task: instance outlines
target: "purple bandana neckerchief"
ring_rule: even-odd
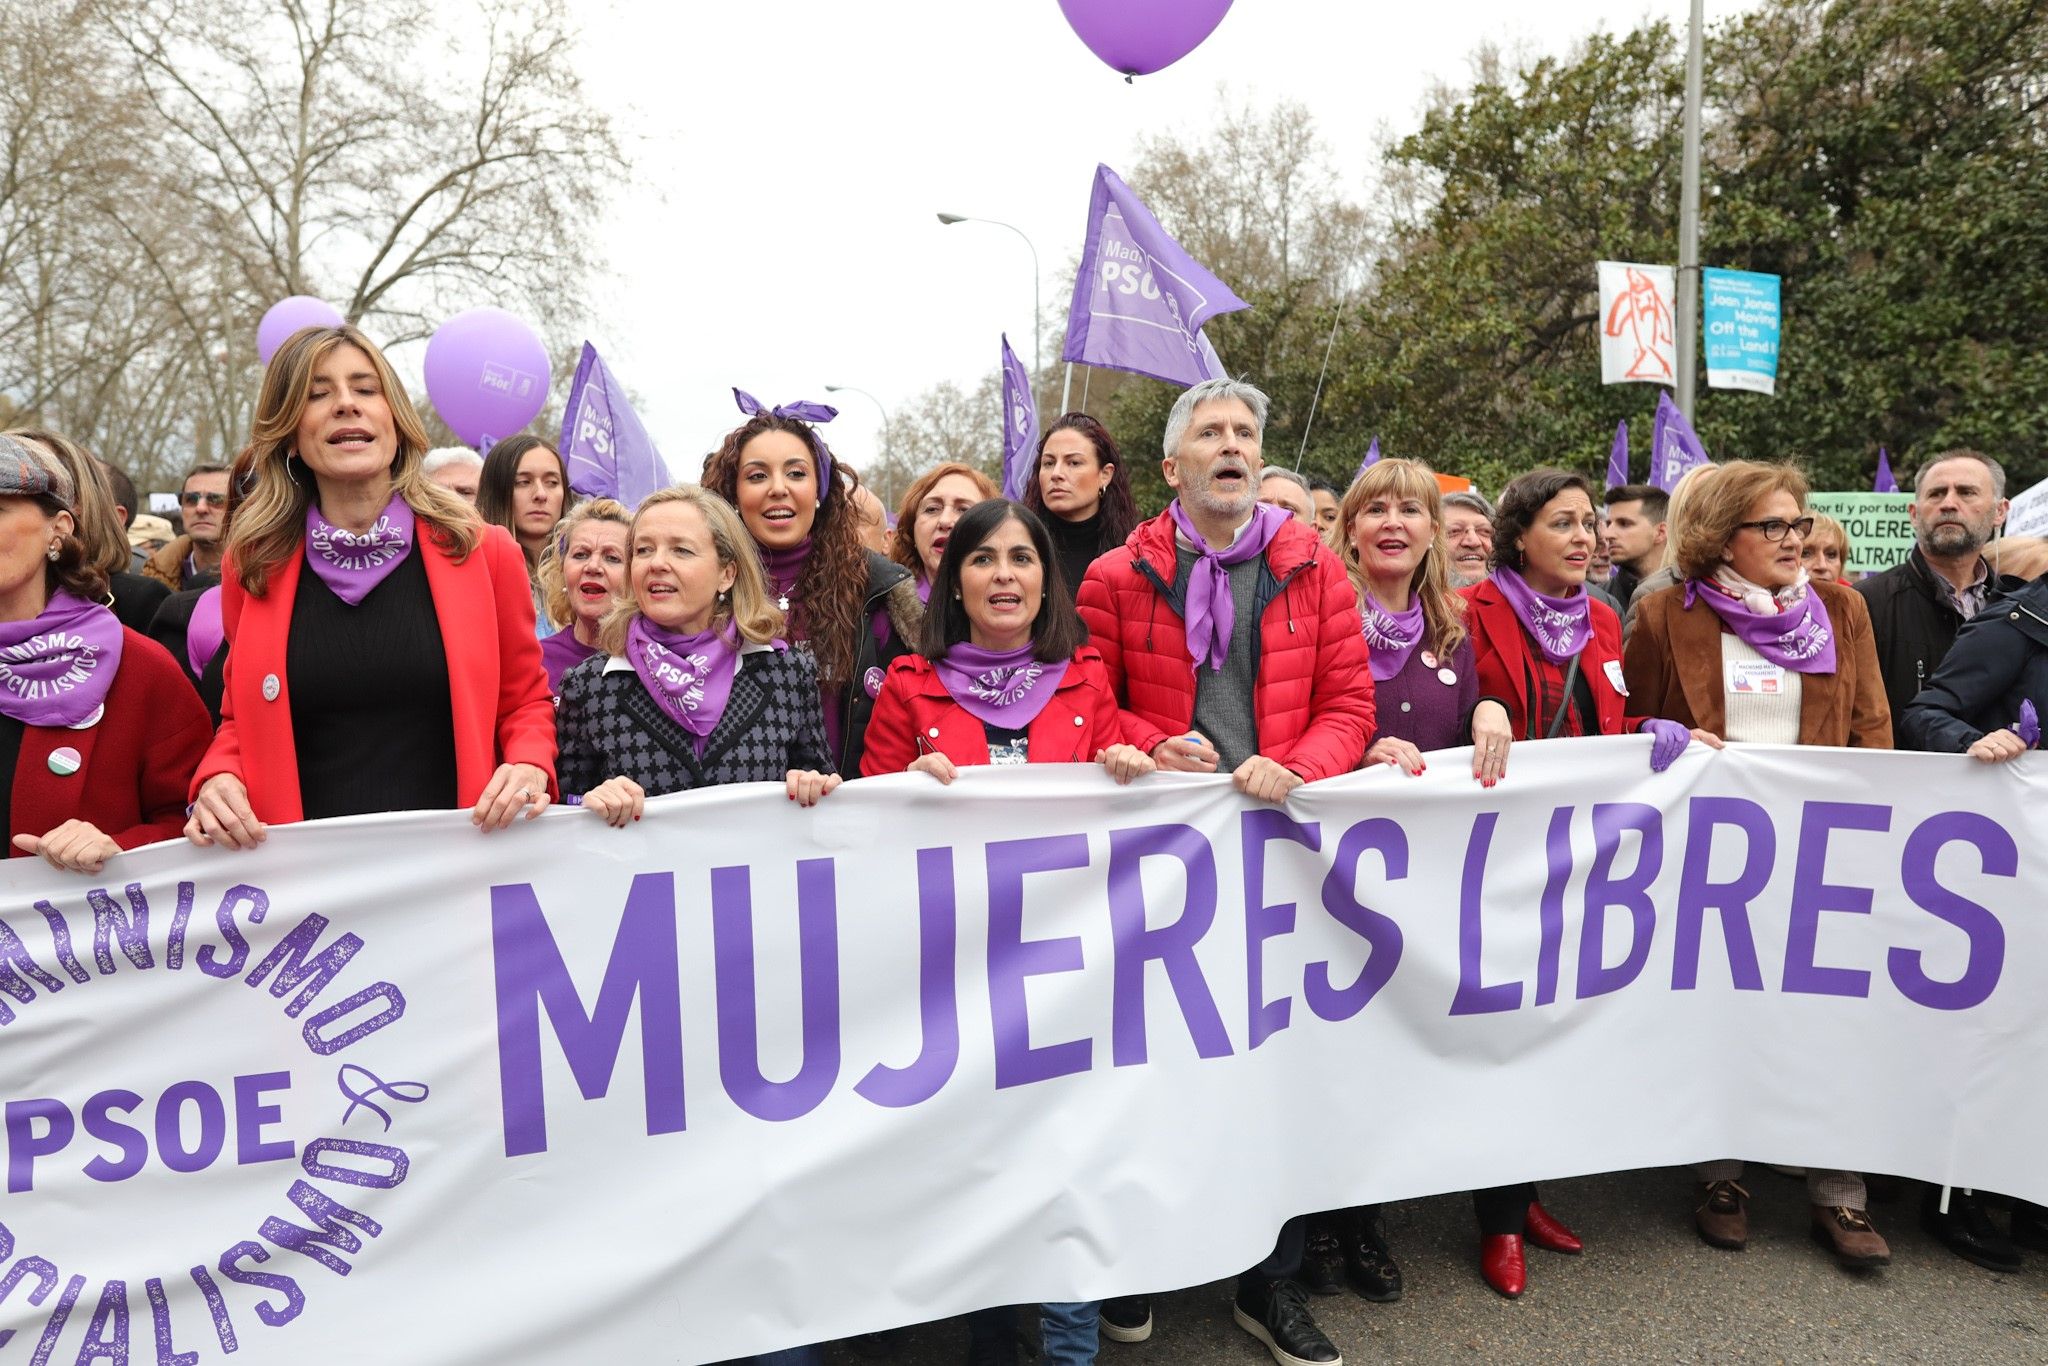
[[[1733,585],[1695,579],[1686,582],[1684,601],[1688,608],[1697,599],[1705,602],[1731,631],[1769,662],[1801,674],[1829,674],[1837,669],[1836,639],[1823,602],[1809,587],[1803,573],[1800,582],[1775,597],[1777,611],[1761,610],[1764,603],[1775,599],[1760,586],[1738,597]]]
[[[87,722],[100,709],[119,669],[124,639],[121,624],[108,607],[87,602],[62,589],[51,595],[43,611],[31,620],[0,623],[0,713],[28,726],[71,727]]]
[[[357,606],[405,557],[412,547],[416,522],[414,511],[396,492],[374,525],[362,534],[334,526],[322,516],[317,505],[308,505],[306,524],[306,559],[313,571],[348,605]]]
[[[1542,594],[1533,589],[1518,572],[1504,566],[1494,570],[1493,578],[1528,634],[1548,661],[1562,667],[1585,647],[1591,635],[1590,597],[1581,586],[1573,596],[1560,598]]]
[[[690,636],[668,631],[636,614],[628,630],[625,656],[647,690],[669,717],[695,738],[699,749],[720,720],[728,702],[739,659],[738,639],[730,632],[714,627]]]
[[[221,588],[216,585],[205,590],[195,603],[187,628],[186,652],[190,670],[195,678],[202,674],[225,642]]]
[[[1397,613],[1388,613],[1369,591],[1361,595],[1361,617],[1363,634],[1369,648],[1369,670],[1375,682],[1390,680],[1399,673],[1422,636],[1425,625],[1424,610],[1418,598],[1412,598],[1409,608]]]
[[[1220,672],[1226,660],[1235,624],[1235,608],[1228,580],[1228,568],[1262,555],[1276,534],[1293,517],[1287,510],[1267,504],[1256,504],[1251,520],[1233,545],[1220,551],[1208,546],[1177,499],[1169,505],[1169,513],[1184,538],[1193,545],[1198,557],[1190,572],[1185,595],[1184,628],[1189,653],[1197,664],[1206,662],[1212,670]]]
[[[1026,730],[1054,694],[1070,663],[1064,660],[1049,663],[1036,659],[1032,643],[1010,651],[988,651],[963,640],[950,647],[944,657],[933,664],[938,677],[955,703],[986,724],[1009,730]]]

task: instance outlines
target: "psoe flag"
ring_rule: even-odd
[[[1773,394],[1778,363],[1780,328],[1780,276],[1754,272],[1706,268],[1702,272],[1702,310],[1707,378],[1710,387]]]
[[[1710,459],[1701,441],[1682,412],[1671,400],[1669,394],[1660,394],[1653,424],[1651,471],[1651,484],[1669,492],[1691,468],[1710,463]]]
[[[649,493],[674,483],[661,456],[621,387],[590,342],[586,340],[565,406],[560,447],[572,490],[581,497],[611,497],[633,508]]]
[[[1648,382],[1671,385],[1676,383],[1676,351],[1674,318],[1675,274],[1674,267],[1602,260],[1597,265],[1601,327],[1602,384]]]
[[[1016,356],[1005,334],[1001,345],[1003,392],[1003,448],[1004,496],[1011,499],[1022,500],[1036,464],[1040,439],[1040,430],[1035,400],[1031,391],[1028,373]]]
[[[1213,316],[1249,306],[1177,244],[1114,171],[1102,164],[1098,169],[1089,208],[1081,266],[1070,311],[1063,360],[1130,372],[1189,386],[1214,376],[1220,365],[1200,335],[1201,326]]]

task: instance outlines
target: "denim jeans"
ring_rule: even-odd
[[[1039,1306],[1043,1366],[1096,1366],[1100,1301],[1068,1303],[1046,1303]],[[967,1316],[970,1342],[992,1341],[1004,1343],[1014,1340],[1017,1310],[1008,1306],[974,1311]]]

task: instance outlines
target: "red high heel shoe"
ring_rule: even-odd
[[[1480,1262],[1482,1276],[1490,1287],[1503,1296],[1511,1299],[1520,1297],[1526,1289],[1527,1279],[1522,1237],[1515,1235],[1483,1235]]]
[[[1572,1231],[1554,1218],[1537,1202],[1531,1202],[1526,1215],[1526,1235],[1529,1242],[1548,1251],[1568,1255],[1577,1255],[1583,1252],[1584,1244]]]

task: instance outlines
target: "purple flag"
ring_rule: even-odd
[[[1889,462],[1887,449],[1880,447],[1880,458],[1874,481],[1874,493],[1896,493],[1900,490]]]
[[[1199,329],[1211,317],[1249,306],[1177,244],[1125,184],[1108,166],[1099,166],[1089,207],[1081,266],[1070,311],[1063,360],[1131,372],[1188,386],[1214,376],[1222,368],[1202,342]]]
[[[1196,338],[1198,353],[1205,378],[1215,379],[1230,378],[1229,373],[1204,332],[1197,331]]]
[[[1686,418],[1666,393],[1660,393],[1653,423],[1651,473],[1650,483],[1668,492],[1691,469],[1711,462],[1706,450]]]
[[[1354,475],[1354,481],[1382,458],[1378,439],[1376,435],[1371,440],[1367,451]]]
[[[1035,401],[1031,392],[1028,373],[1016,356],[1004,334],[1002,338],[1003,484],[1004,497],[1021,501],[1037,464],[1040,431]]]
[[[611,497],[633,509],[647,494],[674,483],[657,449],[617,381],[589,341],[585,342],[565,407],[559,452],[566,463],[571,489],[581,497]]]
[[[1606,477],[1606,488],[1626,486],[1630,481],[1630,464],[1628,424],[1624,419],[1618,425],[1610,453]]]

